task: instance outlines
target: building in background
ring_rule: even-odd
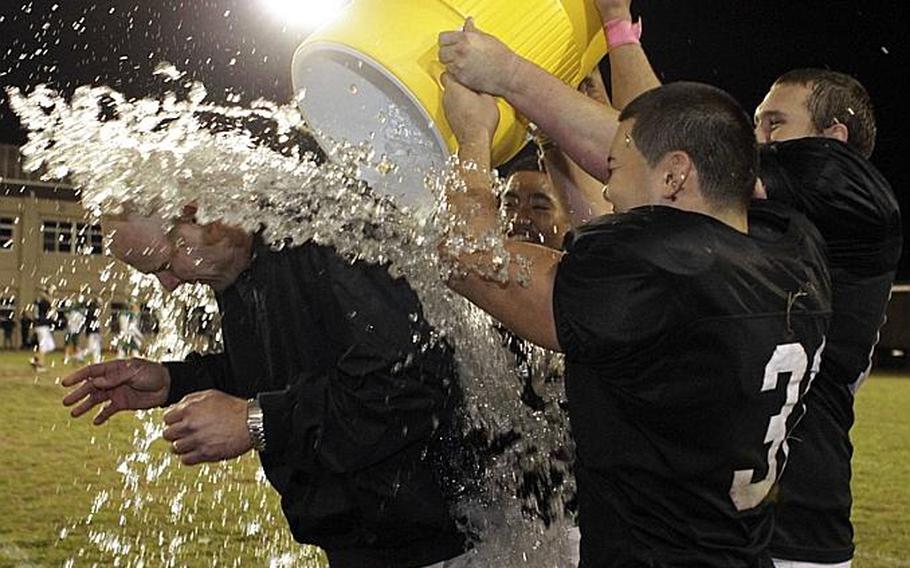
[[[83,301],[94,297],[102,309],[101,320],[105,333],[112,318],[112,309],[131,303],[128,269],[105,252],[100,225],[90,222],[79,202],[76,190],[70,184],[41,181],[39,173],[24,172],[19,147],[0,144],[0,319],[12,316],[18,329],[13,333],[15,347],[21,344],[21,324],[23,310],[29,311],[41,290],[50,290],[52,299],[58,307],[67,301]],[[62,345],[63,328],[55,332],[58,345]]]

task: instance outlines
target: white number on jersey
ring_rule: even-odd
[[[784,465],[778,462],[779,451],[783,451],[783,463],[788,455],[786,423],[798,399],[802,382],[807,375],[808,355],[800,343],[791,343],[777,346],[765,368],[761,392],[775,390],[783,376],[789,375],[786,390],[786,399],[778,414],[771,416],[764,440],[764,444],[769,444],[767,459],[767,475],[757,482],[752,482],[755,470],[751,469],[734,471],[733,481],[729,494],[738,511],[747,510],[758,506],[770,491]],[[808,379],[810,386],[819,369],[824,342],[816,353]]]

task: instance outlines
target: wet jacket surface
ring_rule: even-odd
[[[310,244],[277,252],[257,243],[251,267],[218,297],[225,351],[215,355],[192,355],[184,362],[167,364],[172,377],[169,405],[191,392],[212,388],[246,399],[257,395],[264,412],[266,451],[259,455],[268,479],[281,495],[282,508],[296,540],[325,548],[333,567],[372,568],[423,566],[461,554],[464,543],[449,512],[450,504],[439,478],[443,439],[450,439],[457,398],[455,365],[451,349],[444,343],[430,341],[434,331],[424,319],[416,294],[403,279],[393,279],[383,267],[345,261],[330,248]]]
[[[854,421],[853,394],[870,370],[872,352],[882,323],[901,254],[902,238],[900,209],[888,182],[868,160],[842,142],[824,138],[807,138],[765,145],[761,151],[761,176],[770,200],[786,203],[806,215],[818,228],[827,245],[833,292],[833,313],[820,371],[806,400],[807,413],[789,441],[790,457],[785,475],[781,479],[775,511],[776,525],[771,550],[776,558],[822,563],[841,563],[853,558],[853,530],[850,520],[852,498],[850,489],[852,448],[849,433]]]

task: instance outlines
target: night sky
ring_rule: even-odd
[[[292,95],[289,70],[292,53],[308,31],[268,12],[259,0],[148,0],[143,2],[67,0],[2,0],[0,7],[0,85],[27,87],[43,82],[67,92],[82,84],[108,85],[131,96],[155,96],[170,88],[151,73],[160,61],[169,61],[187,73],[187,78],[204,81],[212,101],[224,101],[229,93],[240,94],[242,104],[263,97],[285,103]],[[904,3],[897,0],[850,1],[742,0],[636,1],[636,9],[644,15],[644,44],[660,77],[666,81],[686,79],[711,83],[731,92],[751,114],[773,80],[788,68],[812,66],[825,67],[853,74],[869,89],[877,108],[879,135],[873,160],[891,182],[905,211],[905,234],[910,235],[910,199],[904,191],[910,185],[907,104],[910,99],[910,61],[906,46],[910,23]],[[0,143],[23,143],[25,136],[0,93]],[[910,280],[910,255],[903,256],[902,280]]]

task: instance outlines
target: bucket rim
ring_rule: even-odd
[[[436,121],[427,111],[418,97],[393,73],[373,58],[365,53],[342,43],[324,40],[316,40],[314,41],[306,41],[298,47],[292,59],[292,86],[296,97],[301,88],[298,84],[297,75],[298,61],[310,53],[318,51],[335,51],[355,58],[364,62],[396,86],[402,92],[424,120],[428,130],[432,133],[432,138],[441,154],[443,161],[452,155],[449,147],[436,126]],[[298,109],[305,121],[309,125],[306,113],[302,107],[302,102],[297,102]],[[312,131],[318,143],[322,141],[319,133]]]

